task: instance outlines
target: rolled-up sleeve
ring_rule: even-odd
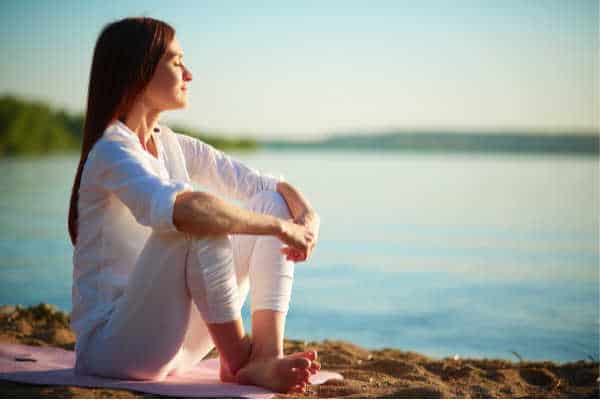
[[[98,141],[87,158],[92,164],[96,184],[103,189],[115,194],[128,208],[139,223],[161,231],[177,231],[173,221],[173,213],[176,196],[181,192],[194,190],[189,184],[162,178],[155,173],[145,156],[127,143],[118,141]]]
[[[231,157],[198,139],[176,133],[186,164],[191,180],[218,193],[237,200],[247,200],[257,193],[263,191],[276,191],[277,185],[283,178],[260,172]]]

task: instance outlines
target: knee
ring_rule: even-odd
[[[255,194],[249,201],[248,206],[251,210],[274,216],[279,218],[286,219],[291,218],[291,214],[287,204],[283,197],[279,192],[273,191],[262,191]]]

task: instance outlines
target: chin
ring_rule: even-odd
[[[181,99],[179,99],[177,103],[179,104],[178,108],[187,108],[188,104],[188,100],[186,96],[185,98]]]
[[[183,109],[187,108],[188,104],[187,100],[176,100],[178,101],[174,101],[170,107],[167,109],[172,110]]]

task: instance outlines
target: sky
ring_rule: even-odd
[[[458,130],[472,132],[536,130],[534,131],[600,131],[599,70],[599,2],[595,0],[524,0],[314,1],[118,1],[56,1],[4,0],[0,2],[0,92],[43,101],[74,112],[84,112],[90,67],[95,41],[104,25],[122,17],[141,15],[161,19],[172,25],[185,54],[184,61],[193,73],[193,81],[188,85],[189,103],[188,109],[165,112],[162,121],[229,136],[252,136],[258,138],[312,139],[336,134],[404,130]]]

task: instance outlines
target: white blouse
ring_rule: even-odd
[[[90,151],[82,173],[78,205],[78,234],[73,257],[73,274],[71,327],[77,334],[78,344],[102,322],[108,318],[118,298],[123,294],[129,276],[144,245],[152,230],[170,231],[176,230],[172,219],[175,197],[179,192],[192,190],[192,182],[203,186],[218,195],[242,201],[247,200],[258,192],[266,190],[276,191],[278,179],[250,168],[197,139],[175,133],[165,126],[159,126],[159,132],[153,132],[153,138],[158,150],[158,159],[142,148],[137,135],[122,122],[116,121],[109,126]]]

